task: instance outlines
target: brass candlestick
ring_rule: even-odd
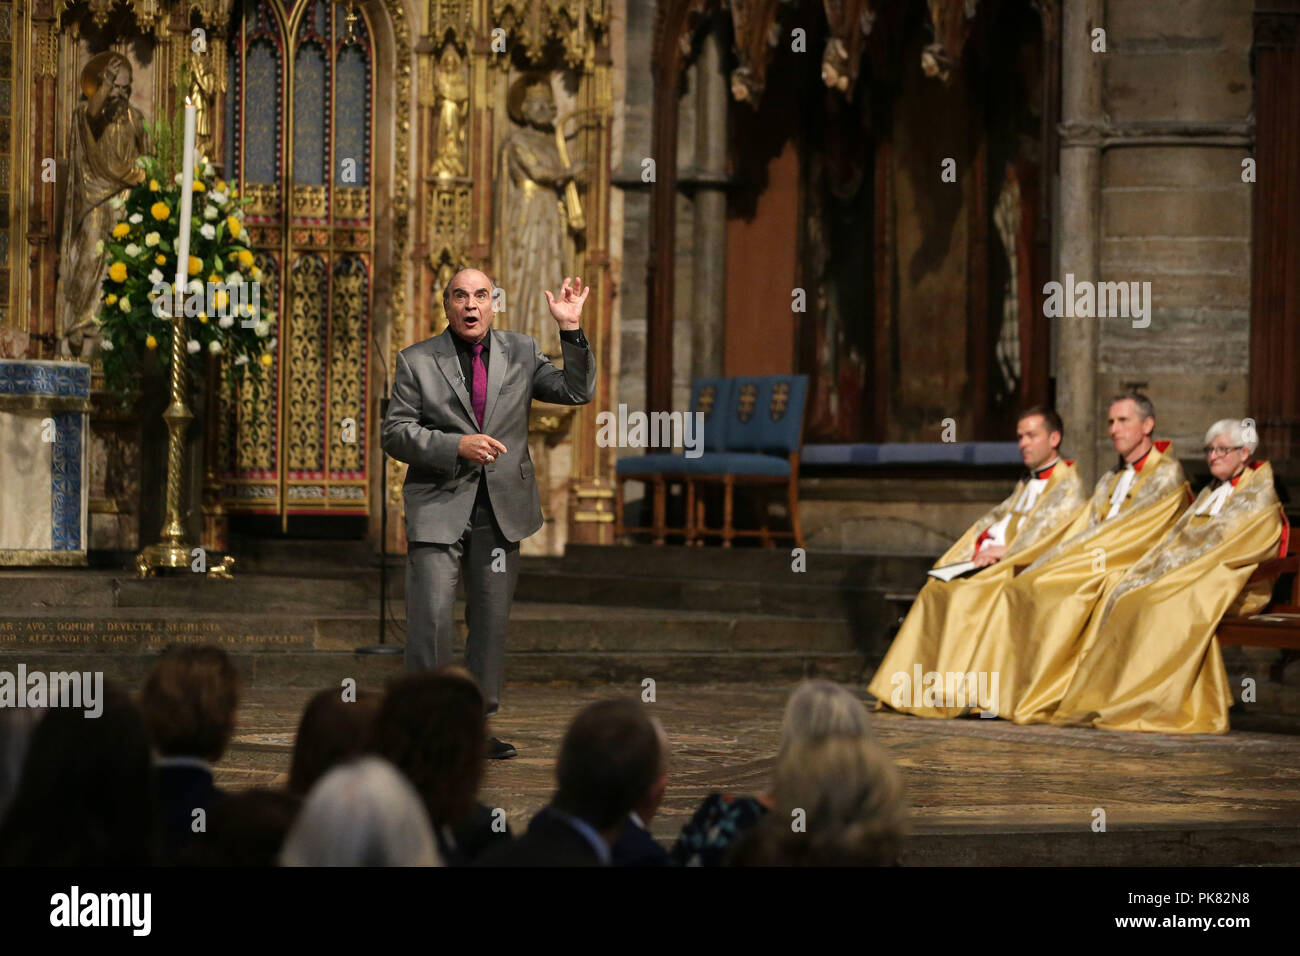
[[[184,334],[184,309],[176,308],[172,317],[171,403],[162,415],[169,432],[166,496],[166,519],[160,541],[143,549],[136,557],[136,567],[140,577],[150,576],[159,568],[188,568],[192,560],[192,546],[186,542],[179,511],[184,437],[186,427],[193,417],[185,401]]]

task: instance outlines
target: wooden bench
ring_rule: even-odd
[[[1279,649],[1282,653],[1269,670],[1273,681],[1281,682],[1287,665],[1300,654],[1300,555],[1289,555],[1262,562],[1249,580],[1250,584],[1268,583],[1274,586],[1274,598],[1264,610],[1250,617],[1224,618],[1215,633],[1221,646],[1247,646]]]

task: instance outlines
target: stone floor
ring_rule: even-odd
[[[917,834],[993,833],[1032,830],[1089,835],[1097,807],[1105,810],[1108,828],[1184,828],[1174,843],[1186,844],[1188,829],[1238,827],[1264,834],[1285,832],[1292,848],[1300,844],[1300,736],[1237,730],[1226,736],[1172,736],[1043,727],[1019,727],[997,720],[936,721],[880,713],[874,717],[876,736],[902,767]],[[788,684],[666,685],[660,682],[652,708],[667,729],[673,747],[670,789],[652,828],[657,838],[669,842],[705,794],[714,790],[750,793],[763,789],[771,771]],[[639,696],[640,687],[511,685],[504,696],[507,709],[494,720],[493,733],[519,748],[517,759],[490,763],[481,797],[487,805],[505,807],[512,827],[521,829],[552,792],[554,760],[566,723],[585,703],[619,693]],[[275,784],[287,770],[296,725],[309,690],[252,690],[245,694],[233,747],[218,768],[218,783],[232,788]]]

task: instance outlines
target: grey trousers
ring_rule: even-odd
[[[404,668],[409,674],[452,664],[455,633],[453,605],[462,570],[465,578],[467,638],[466,665],[483,691],[488,716],[497,713],[504,676],[504,660],[510,608],[518,577],[519,544],[505,540],[496,522],[486,494],[480,493],[461,538],[450,544],[408,541],[406,589],[407,629]]]

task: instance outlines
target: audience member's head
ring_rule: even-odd
[[[429,820],[421,799],[409,782],[389,762],[375,756],[364,756],[328,771],[309,793],[285,841],[279,862],[286,866],[441,866]]]
[[[780,752],[797,743],[837,735],[866,738],[870,733],[868,712],[859,699],[839,684],[826,680],[809,680],[800,684],[792,693],[787,703],[782,724]]]
[[[372,750],[402,771],[421,796],[433,825],[453,824],[465,819],[472,811],[484,771],[486,738],[485,705],[483,695],[469,673],[458,668],[448,668],[406,676],[391,682],[375,720]]]
[[[21,776],[21,770],[32,732],[45,712],[43,708],[6,708],[0,708],[0,820],[4,820],[5,812],[16,794]]]
[[[269,867],[275,865],[301,804],[299,796],[278,789],[256,788],[228,795],[214,807],[209,816],[205,833],[192,841],[188,857],[181,862],[201,866]]]
[[[905,830],[906,813],[900,775],[883,749],[867,738],[838,735],[792,743],[778,760],[773,793],[776,807],[738,849],[734,862],[741,865],[869,866],[896,864]]]
[[[228,655],[220,648],[213,646],[173,645],[164,650],[146,682],[140,697],[141,709],[155,747],[161,756],[190,756],[216,763],[223,755],[233,732],[238,699],[238,678]]]
[[[596,702],[584,708],[571,723],[562,741],[556,767],[558,788],[552,803],[556,808],[582,819],[603,834],[618,829],[628,814],[649,791],[659,775],[662,757],[659,734],[642,706],[634,700],[621,698]]]
[[[670,755],[670,743],[666,732],[657,718],[651,718],[651,722],[655,730],[659,748],[659,758],[655,777],[647,791],[637,802],[634,809],[644,824],[648,826],[660,807],[667,788],[668,778],[668,767]]]
[[[0,864],[64,866],[111,865],[147,865],[153,862],[155,846],[155,791],[149,741],[140,713],[124,691],[108,682],[104,683],[102,714],[88,719],[82,709],[50,708],[33,730],[23,764],[18,790],[0,829]]]
[[[363,754],[367,750],[383,695],[373,690],[357,689],[355,700],[345,701],[341,689],[325,689],[314,695],[305,708],[297,731],[287,789],[291,793],[303,798],[329,769]]]

